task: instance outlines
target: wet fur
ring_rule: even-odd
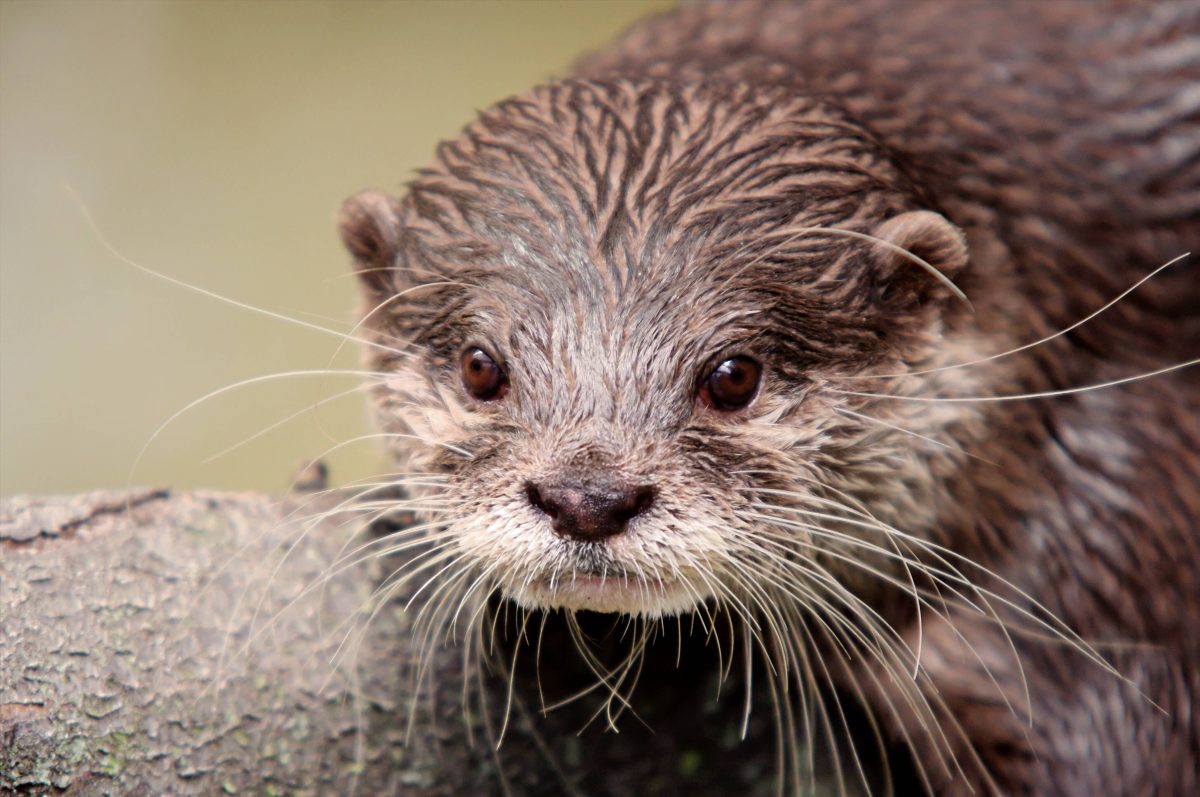
[[[1026,352],[985,360],[1075,323],[1164,261],[1200,245],[1200,12],[1187,4],[989,4],[805,3],[698,4],[643,24],[581,65],[573,78],[534,89],[486,110],[413,181],[404,200],[369,194],[347,203],[341,228],[362,272],[370,366],[391,376],[373,388],[378,416],[405,470],[446,480],[425,497],[442,508],[444,552],[428,623],[448,622],[453,609],[477,620],[494,589],[530,608],[549,608],[574,575],[606,575],[631,584],[624,603],[594,607],[648,617],[728,611],[750,630],[746,642],[804,689],[831,681],[869,707],[891,742],[912,747],[922,780],[934,793],[1189,794],[1199,789],[1200,730],[1192,712],[1200,699],[1200,406],[1197,370],[1056,398],[993,402],[986,399],[1076,388],[1176,365],[1200,354],[1200,278],[1193,260],[1167,270],[1094,321]],[[589,468],[656,485],[662,500],[611,543],[586,548],[554,536],[524,496],[526,481]],[[748,409],[725,417],[697,404],[695,387],[719,360],[749,352],[765,364],[762,392]],[[465,345],[482,345],[501,360],[513,384],[505,401],[483,405],[461,390],[456,360]],[[967,292],[967,303],[898,248],[919,257]]]

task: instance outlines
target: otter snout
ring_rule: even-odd
[[[551,519],[553,530],[561,536],[581,541],[599,541],[619,534],[625,530],[630,520],[646,511],[654,502],[655,490],[649,486],[633,486],[575,479],[566,479],[550,482],[526,484],[527,495],[531,504]]]

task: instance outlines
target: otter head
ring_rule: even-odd
[[[935,361],[949,309],[957,305],[947,281],[967,262],[963,237],[947,220],[928,210],[876,141],[837,109],[784,91],[617,81],[556,83],[501,103],[438,149],[436,163],[414,179],[404,200],[369,192],[347,200],[339,223],[361,278],[378,417],[404,468],[423,487],[446,565],[440,577],[483,592],[493,589],[527,607],[616,612],[648,617],[684,613],[712,600],[751,613],[786,598],[817,601],[862,575],[854,565],[882,546],[862,519],[922,503],[905,459],[915,447],[905,429],[927,436],[956,418],[928,412],[921,422],[866,412],[863,376]],[[883,556],[870,567],[891,572]]]

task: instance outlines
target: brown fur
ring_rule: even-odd
[[[347,203],[342,230],[363,271],[374,367],[392,376],[374,391],[383,428],[425,440],[396,445],[408,469],[441,473],[455,570],[445,577],[465,603],[477,575],[526,606],[580,608],[565,581],[576,574],[617,573],[635,585],[596,608],[651,616],[695,610],[708,600],[771,632],[798,634],[797,617],[875,612],[921,656],[918,676],[899,684],[897,663],[839,654],[832,638],[775,640],[787,662],[814,646],[846,688],[859,695],[897,743],[911,745],[936,793],[1191,794],[1199,791],[1200,702],[1200,384],[1194,368],[1131,384],[1047,399],[977,401],[1102,383],[1177,364],[1200,355],[1200,279],[1194,259],[1169,269],[1084,327],[1015,355],[948,370],[1053,334],[1094,311],[1157,265],[1200,244],[1200,16],[1193,4],[810,2],[701,3],[647,22],[581,64],[575,76],[497,104],[439,152],[402,201],[368,194]],[[655,507],[609,544],[584,547],[554,537],[524,497],[525,482],[588,470],[658,487]],[[916,611],[904,584],[947,592],[931,571],[910,572],[846,513],[856,508],[913,538],[912,559],[937,569],[935,546],[975,564],[956,609]],[[764,383],[752,406],[729,416],[703,410],[694,388],[715,363],[734,353],[751,353],[764,363]],[[457,357],[467,345],[482,345],[502,361],[513,387],[503,402],[475,403],[458,384]],[[971,305],[894,247],[917,255],[964,290]],[[834,516],[807,530],[786,519],[821,509]],[[994,616],[978,609],[989,594],[1012,604]],[[1088,658],[1097,650],[1127,681]]]

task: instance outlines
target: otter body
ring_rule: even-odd
[[[911,750],[920,786],[937,794],[1193,794],[1200,790],[1200,376],[1200,273],[1190,259],[1165,269],[1094,318],[1088,318],[1152,270],[1200,245],[1200,13],[1193,4],[1066,3],[700,3],[646,22],[580,65],[574,76],[497,104],[440,151],[403,200],[368,193],[347,201],[341,230],[361,269],[379,416],[408,472],[426,474],[447,605],[473,606],[497,597],[534,612],[595,611],[646,619],[729,616],[737,637],[798,693],[832,686],[861,703],[888,742]],[[834,735],[794,718],[817,709],[798,705],[778,722]]]

